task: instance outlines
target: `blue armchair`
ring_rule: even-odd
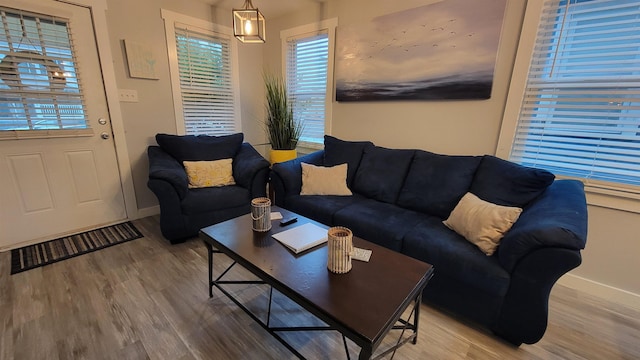
[[[224,136],[187,135],[183,136],[163,134],[156,135],[156,140],[159,146],[148,146],[149,168],[149,179],[147,184],[157,197],[160,205],[160,222],[162,235],[173,244],[182,242],[191,237],[196,236],[201,228],[239,216],[250,212],[250,203],[252,198],[266,196],[266,188],[269,172],[269,163],[249,143],[243,143],[243,133]],[[182,161],[209,161],[232,158],[232,171],[235,185],[200,188],[190,188],[187,174]]]

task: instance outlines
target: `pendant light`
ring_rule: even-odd
[[[242,9],[233,9],[233,22],[234,36],[243,43],[265,43],[265,19],[261,12],[253,6],[251,0],[245,0],[244,4]]]

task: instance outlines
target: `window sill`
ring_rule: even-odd
[[[615,189],[606,189],[585,184],[585,191],[588,205],[635,213],[640,213],[640,194],[633,192]]]

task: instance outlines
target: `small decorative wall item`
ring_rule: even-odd
[[[507,0],[447,0],[374,18],[371,23],[338,28],[336,58],[336,101],[408,100],[487,99],[491,96],[494,69]]]
[[[271,228],[271,202],[269,198],[263,197],[252,199],[251,204],[252,230],[260,232],[268,232]]]
[[[328,231],[328,257],[327,266],[328,270],[334,273],[341,274],[349,272],[352,267],[351,256],[353,251],[352,236],[352,231],[347,228],[338,226],[336,227],[331,227]]]
[[[159,78],[156,72],[156,65],[157,61],[152,47],[147,45],[131,41],[124,40],[126,54],[130,77],[148,79],[157,79]]]

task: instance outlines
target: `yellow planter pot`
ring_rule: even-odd
[[[291,150],[275,150],[271,149],[270,152],[270,160],[271,164],[288,161],[289,160],[295,159],[297,156],[297,152],[295,149]]]

